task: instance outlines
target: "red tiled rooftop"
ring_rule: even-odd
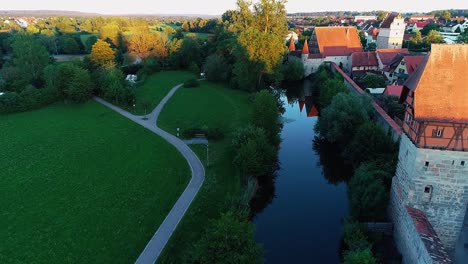
[[[362,47],[357,31],[356,27],[316,27],[315,30],[319,52],[327,56],[348,56],[353,52],[362,51]]]
[[[389,85],[391,86],[387,86],[384,92],[384,96],[385,95],[397,96],[400,97],[403,89],[403,86],[393,85]]]
[[[377,49],[377,55],[380,59],[382,63],[384,66],[388,65],[400,54],[405,55],[409,55],[409,50],[405,48],[403,49]]]
[[[354,52],[352,55],[352,67],[369,66],[378,66],[378,62],[377,57],[375,52]]]
[[[417,68],[420,63],[421,63],[425,56],[424,55],[420,55],[418,56],[406,56],[404,57],[406,69],[407,68],[408,75],[412,75],[413,73]]]
[[[415,118],[420,119],[453,120],[468,122],[468,94],[466,85],[468,82],[468,45],[460,44],[432,44],[431,51],[423,60],[413,74],[405,83],[405,88],[414,91],[414,106]]]
[[[398,17],[399,14],[396,12],[391,12],[393,13],[389,13],[382,23],[380,27],[381,28],[390,28],[390,26],[393,22],[396,17]]]

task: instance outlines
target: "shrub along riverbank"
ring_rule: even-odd
[[[346,247],[344,254],[344,263],[377,263],[377,256],[372,255],[373,246],[378,240],[367,231],[365,227],[358,223],[369,222],[379,222],[387,220],[386,212],[391,184],[391,179],[395,172],[398,151],[398,147],[384,130],[373,122],[376,117],[371,104],[371,99],[366,95],[355,95],[349,93],[341,80],[330,73],[323,66],[316,75],[314,81],[320,92],[319,102],[321,107],[320,117],[316,125],[315,129],[321,138],[337,145],[342,156],[351,163],[355,169],[355,173],[348,183],[348,192],[350,207],[350,215],[344,226],[344,240]]]

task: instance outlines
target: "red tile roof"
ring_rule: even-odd
[[[403,86],[391,85],[393,86],[387,86],[384,92],[384,95],[389,95],[396,96],[400,97],[403,89]]]
[[[422,55],[419,55],[421,56],[406,56],[404,57],[405,63],[406,68],[409,75],[412,75],[413,73],[424,58],[426,56]]]
[[[453,120],[468,122],[468,92],[466,86],[468,82],[468,45],[460,44],[432,44],[431,51],[423,60],[410,78],[404,84],[406,88],[414,92],[414,106],[415,118],[420,119]]]
[[[302,54],[309,54],[309,50],[307,40],[306,38],[304,41],[303,49],[302,50]]]
[[[400,15],[396,12],[391,12],[393,13],[389,13],[382,23],[380,27],[381,28],[390,28],[390,26],[393,22],[395,18],[399,16]]]
[[[434,263],[447,264],[452,262],[447,253],[443,245],[429,221],[423,211],[410,207],[406,207],[409,216],[410,216],[414,223],[415,228],[419,235],[427,251],[434,262]]]
[[[409,55],[409,50],[405,48],[403,49],[377,49],[377,55],[384,66],[386,66],[390,64],[399,54],[405,55]]]
[[[308,113],[307,116],[308,117],[314,117],[319,116],[317,115],[319,114],[317,109],[314,104]]]
[[[295,41],[293,36],[291,36],[290,41],[289,47],[289,51],[294,51],[296,50],[295,45]]]
[[[315,27],[315,33],[319,50],[320,53],[326,56],[348,56],[354,52],[362,51],[362,46],[357,31],[356,27]]]
[[[415,23],[417,28],[422,28],[430,23],[429,21],[425,21],[423,22],[417,22]]]
[[[378,62],[377,57],[375,52],[354,52],[352,55],[352,67],[369,66],[378,66]]]

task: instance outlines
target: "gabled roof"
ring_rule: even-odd
[[[415,24],[417,28],[422,28],[432,22],[426,21],[423,22],[416,22]]]
[[[417,68],[420,63],[421,63],[425,56],[424,55],[420,55],[418,56],[406,56],[404,57],[406,69],[407,68],[408,75],[412,75],[413,73]]]
[[[414,92],[414,111],[416,119],[453,120],[468,122],[468,89],[466,85],[468,82],[468,45],[460,44],[433,44],[431,48],[431,52],[424,58],[414,73],[404,84],[405,88]]]
[[[348,56],[354,52],[362,51],[362,47],[359,36],[355,27],[315,27],[315,33],[319,50],[320,53],[326,56]]]
[[[403,86],[399,85],[391,85],[387,86],[384,92],[384,95],[389,95],[396,96],[400,97],[403,89]]]
[[[352,67],[371,66],[378,66],[378,62],[377,57],[375,52],[367,51],[369,52],[354,52],[352,55]]]
[[[382,23],[380,27],[381,28],[390,28],[391,24],[393,23],[394,19],[398,17],[400,15],[396,12],[393,12],[389,13]]]
[[[377,49],[377,55],[384,66],[386,66],[390,64],[398,55],[399,54],[405,55],[409,55],[409,50],[405,48],[403,49]]]

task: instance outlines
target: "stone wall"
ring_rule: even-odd
[[[452,250],[460,234],[465,214],[468,201],[468,152],[448,151],[418,148],[413,144],[404,133],[401,139],[396,177],[394,179],[395,191],[400,195],[403,204],[420,210],[424,212],[434,228],[442,242],[448,250]]]
[[[412,264],[416,263],[427,264],[434,263],[427,250],[416,229],[413,221],[407,212],[405,207],[398,193],[397,189],[392,183],[392,190],[390,194],[390,215],[394,224],[394,239],[397,247],[403,258],[403,264]]]

